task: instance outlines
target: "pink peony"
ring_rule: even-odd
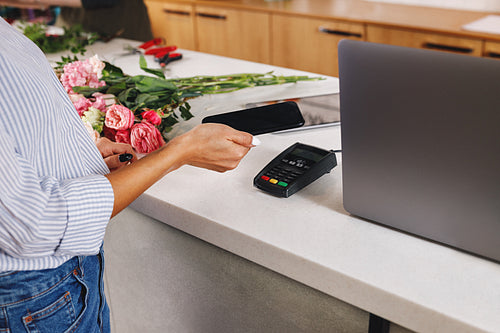
[[[106,102],[102,94],[95,93],[93,96],[95,99],[95,100],[92,105],[95,108],[99,109],[100,111],[105,113],[106,111]]]
[[[152,110],[147,110],[149,111],[142,112],[141,115],[143,119],[144,120],[154,125],[160,125],[161,123],[161,118],[156,111]]]
[[[114,141],[119,143],[123,143],[130,144],[130,130],[117,130],[114,137],[115,140]]]
[[[87,111],[90,107],[94,107],[104,113],[106,113],[109,100],[114,102],[114,95],[106,95],[99,93],[94,93],[92,98],[88,99],[83,96],[84,95],[78,94],[69,94],[70,98],[78,113],[81,117],[85,111]]]
[[[104,112],[106,108],[114,104],[116,104],[116,96],[112,94],[104,94],[97,92],[92,95],[95,99],[94,106]],[[101,110],[102,104],[104,104],[104,111],[102,108]],[[100,104],[96,106],[96,103]]]
[[[69,94],[73,94],[74,92],[72,88],[78,86],[88,86],[92,88],[97,88],[106,85],[105,81],[99,81],[102,76],[102,70],[104,67],[104,63],[99,60],[99,59],[95,56],[84,61],[76,61],[65,65],[63,74],[61,75],[60,80],[66,90]]]
[[[105,67],[105,63],[99,60],[98,56],[97,55],[93,55],[95,56],[89,58],[86,60],[91,67],[92,69],[92,73],[95,73],[97,77],[97,79],[100,79],[102,76],[102,72]]]
[[[75,101],[73,101],[73,105],[74,105],[80,117],[84,115],[82,114],[89,109],[89,107],[93,106],[93,103],[88,99],[82,96],[83,97],[81,97]]]
[[[131,128],[134,123],[135,118],[133,112],[129,109],[121,105],[115,104],[110,106],[107,110],[105,120],[105,125],[110,128],[118,130],[125,130]]]
[[[130,136],[131,142],[132,147],[139,153],[147,154],[152,152],[156,150],[165,144],[161,134],[157,128],[149,122],[144,121],[134,125],[131,130]]]

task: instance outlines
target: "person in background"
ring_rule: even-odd
[[[252,135],[220,124],[202,124],[170,141],[161,148],[138,160],[129,145],[103,140],[94,143],[63,87],[43,53],[26,37],[0,17],[0,137],[2,158],[0,162],[0,332],[110,332],[109,313],[103,289],[104,258],[102,252],[102,242],[109,219],[117,214],[160,178],[184,165],[191,165],[221,172],[234,169],[252,146]]]
[[[49,6],[60,6],[61,10],[56,25],[68,25],[81,24],[86,31],[99,33],[103,38],[121,37],[141,41],[147,41],[153,39],[147,9],[142,0],[0,0],[0,5],[27,8],[43,8]]]
[[[54,25],[56,19],[59,15],[60,9],[59,7],[53,7],[33,9],[34,8],[21,8],[17,7],[1,6],[1,0],[0,2],[0,17],[4,18],[7,22],[12,23],[16,21],[37,22],[49,25]]]

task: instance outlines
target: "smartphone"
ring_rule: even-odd
[[[235,129],[247,132],[253,135],[268,133],[303,126],[305,121],[296,102],[289,101],[279,103],[249,108],[242,110],[219,114],[205,117],[201,123],[218,123],[225,124]]]
[[[247,103],[244,107],[250,108],[287,101],[292,101],[296,102],[300,110],[305,121],[304,125],[298,128],[289,129],[284,131],[298,131],[322,127],[340,125],[339,93],[334,94],[318,95],[315,96],[301,97],[283,100],[272,100],[263,102],[251,103]]]

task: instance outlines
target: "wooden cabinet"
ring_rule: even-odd
[[[154,37],[164,37],[167,43],[181,48],[302,70],[327,75],[338,76],[337,51],[338,42],[342,39],[364,40],[379,43],[444,51],[475,56],[482,56],[500,59],[500,39],[491,35],[477,34],[464,31],[459,27],[481,17],[481,13],[461,11],[450,11],[427,8],[376,4],[367,1],[355,0],[334,0],[314,1],[290,0],[285,3],[267,2],[260,0],[234,0],[230,1],[206,0],[145,0],[149,13]],[[435,20],[437,16],[443,20]]]
[[[484,45],[483,56],[492,58],[496,59],[500,59],[500,42],[485,41]]]
[[[483,42],[479,39],[451,36],[442,34],[426,33],[417,31],[391,28],[381,27],[380,26],[368,25],[366,29],[366,40],[371,42],[402,46],[435,50],[477,56],[482,56]]]
[[[327,20],[312,18],[287,15],[273,14],[272,19],[272,64],[311,72],[334,76],[338,76],[337,45],[341,39],[349,39],[364,40],[365,33],[363,24],[351,23],[333,20]]]
[[[175,45],[182,49],[197,50],[194,25],[194,9],[193,5],[173,2],[151,1],[145,1],[150,19],[152,31],[155,37],[163,37],[168,45]]]
[[[198,40],[198,51],[247,60],[264,63],[270,63],[270,14],[263,12],[231,9],[219,7],[213,7],[197,5],[195,10],[196,22],[196,32]]]

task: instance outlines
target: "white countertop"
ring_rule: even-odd
[[[336,169],[287,199],[272,197],[252,187],[253,177],[277,154],[297,141],[328,149],[340,149],[340,128],[335,126],[297,132],[260,135],[261,145],[252,149],[235,170],[222,174],[192,167],[184,167],[168,175],[148,190],[131,205],[134,209],[206,241],[319,290],[412,330],[430,332],[466,332],[477,331],[500,332],[500,264],[350,216],[342,207],[341,156]],[[271,87],[245,89],[234,93],[202,97],[191,101],[195,117],[179,126],[175,133],[182,132],[200,122],[205,115],[236,109],[247,102],[334,92],[338,90],[338,81],[334,77],[326,80]],[[188,76],[200,74],[222,74],[246,72],[265,72],[273,70],[278,74],[304,73],[270,66],[183,50],[184,58],[168,65],[172,76]],[[97,45],[91,48],[131,74],[140,74],[137,56],[120,57],[122,41],[116,40],[106,45]],[[58,55],[51,55],[49,59],[58,59]]]

